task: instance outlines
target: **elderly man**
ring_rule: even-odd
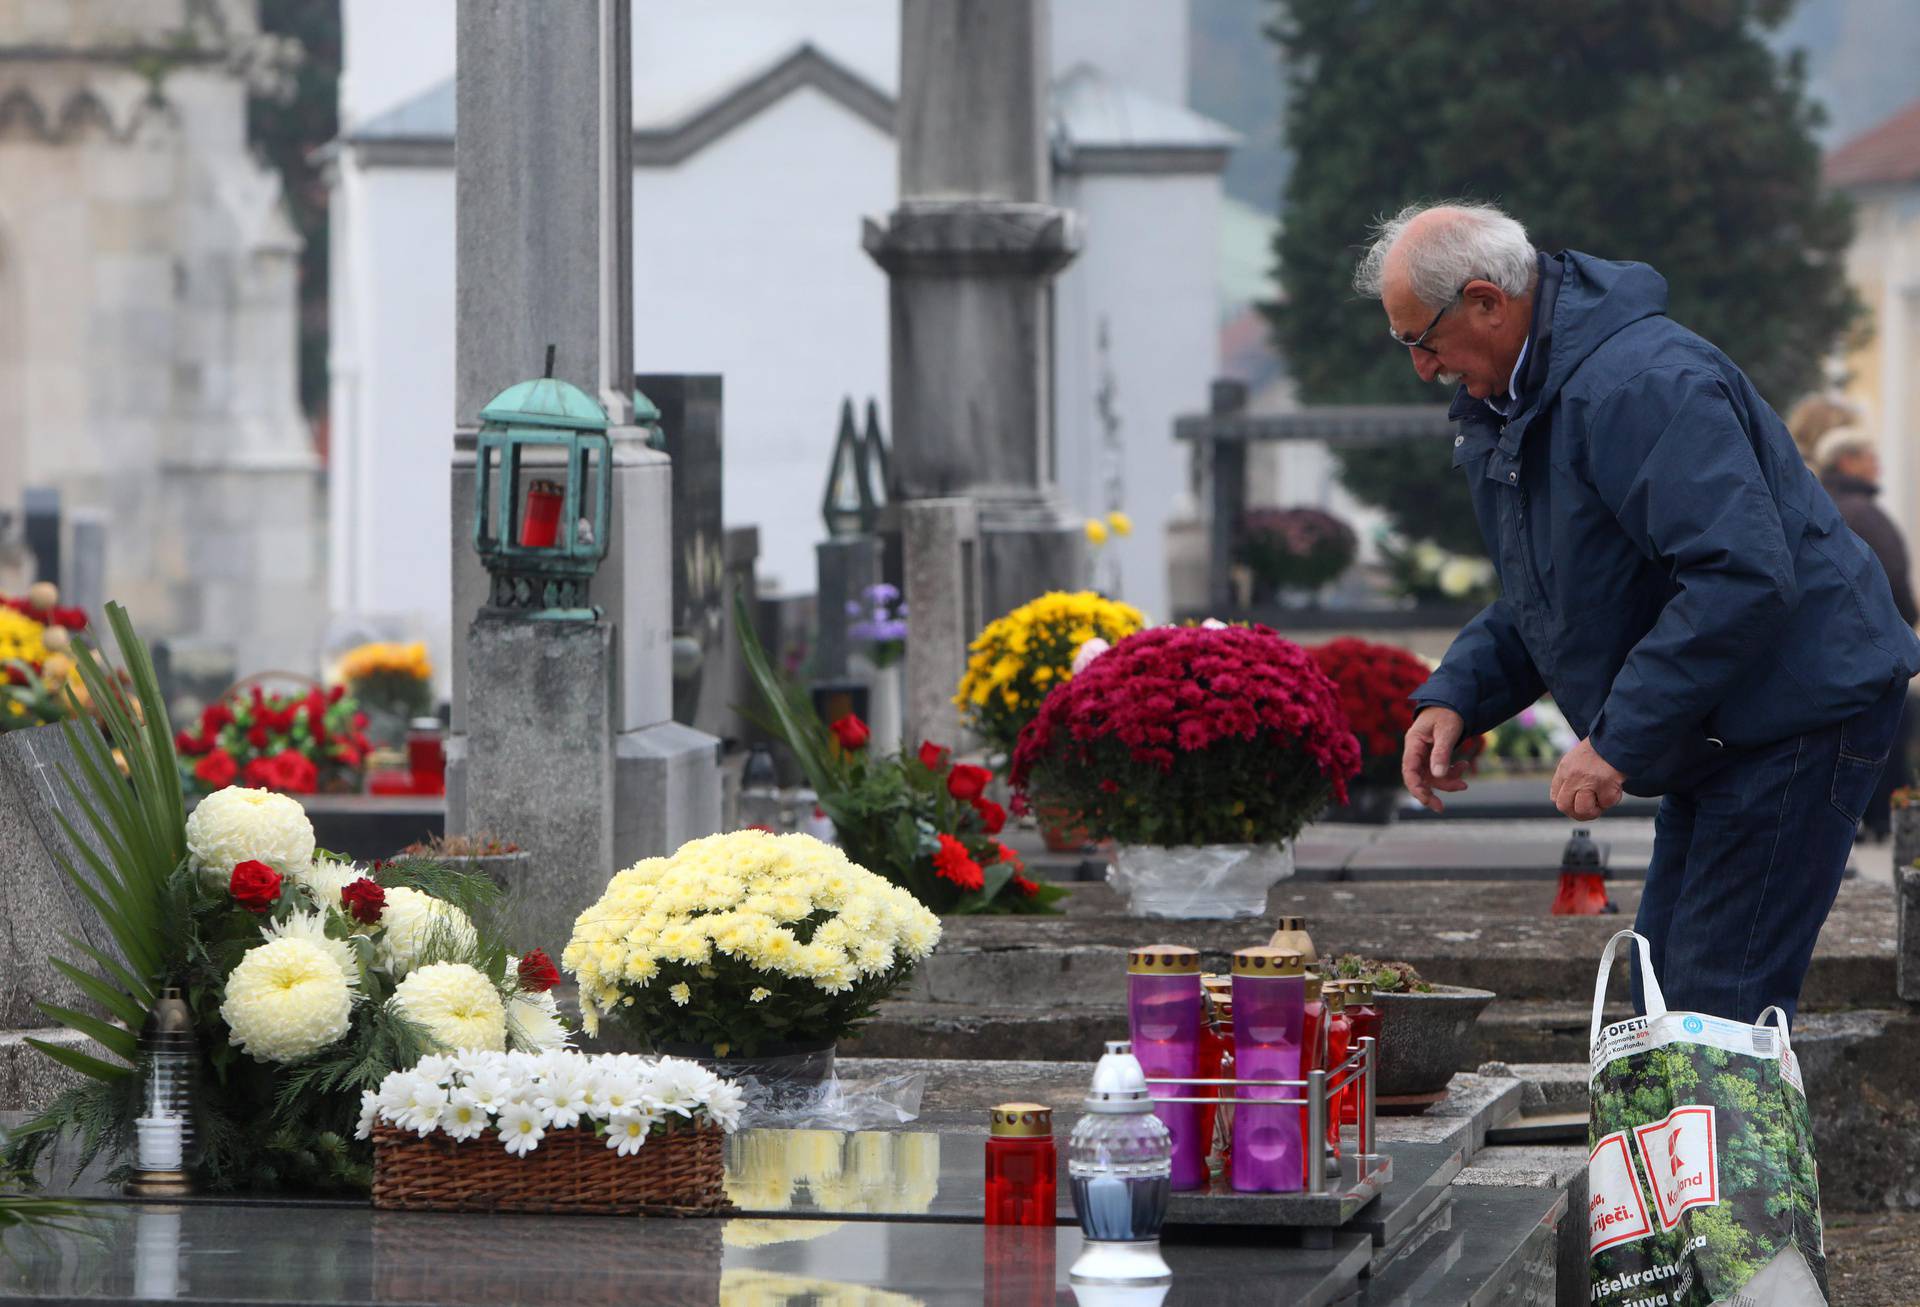
[[[1628,793],[1664,796],[1638,919],[1670,1006],[1751,1022],[1774,1003],[1792,1015],[1819,928],[1833,903],[1861,815],[1888,755],[1907,681],[1920,667],[1920,643],[1895,610],[1886,574],[1807,469],[1781,421],[1723,352],[1666,317],[1666,281],[1646,265],[1535,251],[1520,224],[1489,205],[1454,203],[1408,209],[1382,224],[1355,277],[1358,290],[1382,301],[1393,337],[1421,378],[1454,387],[1454,465],[1468,480],[1479,523],[1501,579],[1502,596],[1465,627],[1415,701],[1420,711],[1404,742],[1403,777],[1411,793],[1437,812],[1441,793],[1467,788],[1453,750],[1464,736],[1494,727],[1549,690],[1582,740],[1559,764],[1550,789],[1557,808],[1576,820],[1595,820]]]

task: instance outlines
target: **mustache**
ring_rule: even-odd
[[[1443,372],[1435,375],[1435,383],[1448,388],[1457,387],[1464,380],[1464,374],[1457,372]]]

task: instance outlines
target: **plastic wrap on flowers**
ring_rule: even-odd
[[[1293,875],[1294,859],[1291,845],[1214,844],[1194,846],[1121,845],[1108,872],[1108,882],[1128,897],[1131,915],[1168,918],[1219,919],[1265,915],[1269,890],[1274,884]]]
[[[857,1131],[896,1126],[911,1122],[918,1118],[926,1082],[923,1071],[883,1077],[846,1079],[830,1074],[824,1080],[766,1079],[744,1074],[735,1078],[746,1099],[741,1121],[743,1128],[815,1129]]]

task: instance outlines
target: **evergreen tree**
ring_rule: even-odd
[[[1759,36],[1785,19],[1794,0],[1453,0],[1282,0],[1272,33],[1290,73],[1286,136],[1296,153],[1275,248],[1284,301],[1268,309],[1277,341],[1307,402],[1444,402],[1445,393],[1416,379],[1405,350],[1391,344],[1380,305],[1357,298],[1349,283],[1372,220],[1409,202],[1463,196],[1493,201],[1525,224],[1537,247],[1648,262],[1670,281],[1670,315],[1724,349],[1778,410],[1818,384],[1821,363],[1858,312],[1840,261],[1852,233],[1846,201],[1819,189],[1818,109],[1806,98],[1800,59],[1778,60]],[[1341,457],[1351,490],[1388,510],[1403,531],[1478,553],[1480,540],[1443,441],[1428,450],[1349,450]]]

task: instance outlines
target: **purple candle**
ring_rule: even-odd
[[[1193,1079],[1198,1075],[1202,1004],[1199,957],[1194,949],[1171,945],[1151,945],[1131,951],[1128,958],[1129,1022],[1133,1052],[1148,1077]],[[1208,1140],[1202,1137],[1200,1108],[1197,1104],[1157,1103],[1153,1111],[1168,1128],[1172,1141],[1171,1189],[1180,1191],[1204,1188],[1208,1181]],[[1200,1087],[1189,1085],[1151,1085],[1154,1099],[1201,1097]]]
[[[1259,946],[1234,953],[1232,967],[1235,1077],[1244,1080],[1301,1080],[1305,989],[1303,962],[1299,951]],[[1241,1086],[1232,1126],[1232,1184],[1236,1190],[1254,1192],[1294,1192],[1303,1189],[1301,1114],[1296,1106],[1255,1107],[1243,1100],[1304,1097],[1304,1089]]]

